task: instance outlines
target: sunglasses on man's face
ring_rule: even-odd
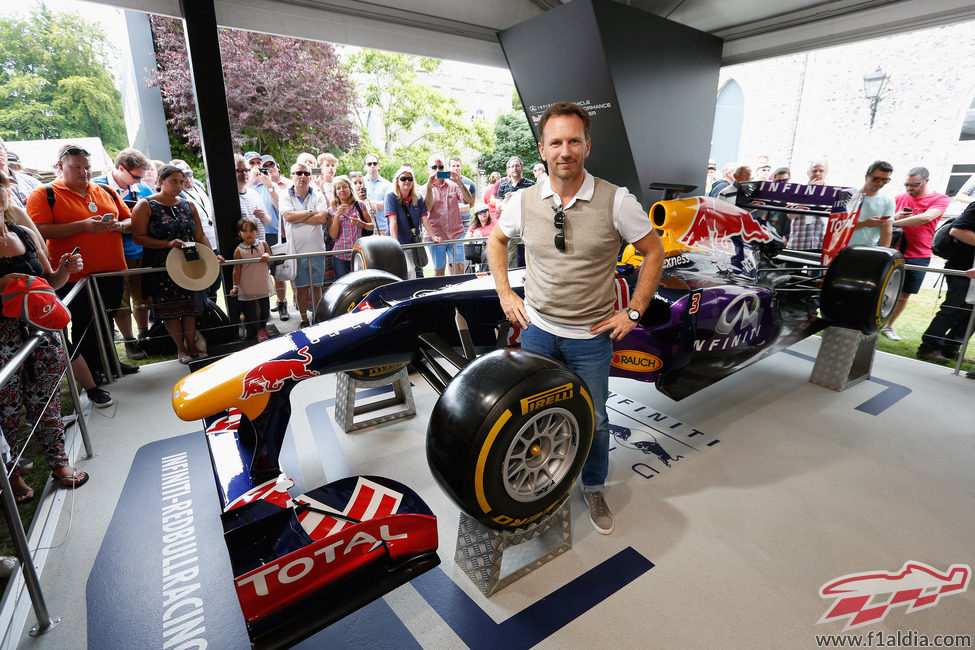
[[[445,169],[444,165],[432,165],[429,167],[433,170],[443,170]]]
[[[293,175],[298,176],[303,176],[308,177],[312,174],[311,173],[307,171],[295,171],[294,170]]]
[[[236,168],[235,170],[237,174],[247,174],[248,172],[248,170],[246,169],[242,169]]]
[[[871,179],[872,182],[882,184],[880,185],[885,185],[889,183],[891,179],[882,177],[873,176]]]
[[[366,165],[367,166],[378,166],[379,163],[375,161],[371,162],[367,162]]]
[[[911,183],[905,182],[904,185],[907,188],[914,188],[920,186],[923,182],[924,181],[920,182],[915,182]]]
[[[133,179],[137,182],[141,181],[143,177],[143,175],[138,175],[129,170],[127,170],[127,171]]]

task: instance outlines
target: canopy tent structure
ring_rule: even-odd
[[[414,0],[214,0],[218,25],[236,28],[496,66],[506,66],[496,33],[572,0],[494,0],[490,2]],[[968,20],[975,19],[975,4],[967,0],[777,0],[620,0],[625,4],[723,38],[724,44],[722,63],[727,65]],[[104,4],[153,13],[182,16],[179,0],[94,0]]]

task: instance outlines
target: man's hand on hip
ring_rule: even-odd
[[[626,311],[618,311],[609,317],[597,323],[591,327],[590,333],[596,335],[606,331],[610,331],[610,339],[615,340],[621,339],[634,329],[637,323],[630,319]]]

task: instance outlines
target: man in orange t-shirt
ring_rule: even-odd
[[[54,194],[54,205],[50,204],[46,185],[39,186],[28,196],[27,211],[46,240],[54,260],[78,247],[85,263],[83,271],[71,275],[68,282],[58,292],[63,298],[80,279],[94,273],[126,270],[121,232],[131,232],[130,210],[113,190],[91,182],[90,154],[78,145],[68,144],[59,148],[57,164],[59,178],[50,184]],[[84,334],[92,321],[92,310],[86,295],[82,294],[73,300],[70,306],[72,317],[71,339],[97,378],[99,370],[107,378],[109,373],[102,367],[97,341],[94,334]],[[101,278],[97,284],[104,305],[116,306],[120,304],[123,287],[122,277]],[[110,355],[115,355],[114,341],[110,337],[104,344]],[[139,367],[121,364],[124,375],[136,372]],[[116,309],[109,309],[110,319]]]

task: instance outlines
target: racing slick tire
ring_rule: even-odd
[[[905,277],[904,260],[900,252],[887,248],[863,246],[850,246],[840,251],[828,267],[822,287],[820,306],[823,317],[834,325],[858,330],[868,335],[876,332],[888,322],[896,304]]]
[[[377,235],[358,238],[353,247],[352,270],[359,270],[375,269],[385,271],[394,275],[400,280],[407,279],[407,265],[405,253],[397,240],[389,236]]]
[[[349,312],[365,298],[372,290],[385,285],[400,281],[395,275],[381,270],[355,271],[342,277],[335,281],[322,296],[315,313],[315,322],[321,322]]]
[[[448,385],[433,409],[426,438],[428,463],[437,482],[462,510],[491,529],[510,530],[531,524],[560,504],[583,467],[592,442],[594,423],[593,407],[588,387],[576,374],[549,358],[520,350],[497,350],[478,358],[459,372]]]
[[[400,281],[395,275],[381,270],[366,270],[364,271],[355,271],[340,278],[331,285],[320,301],[315,313],[315,322],[319,323],[349,312],[365,298],[372,290],[385,285]],[[347,371],[349,375],[360,379],[377,380],[395,374],[404,364],[388,365]]]

